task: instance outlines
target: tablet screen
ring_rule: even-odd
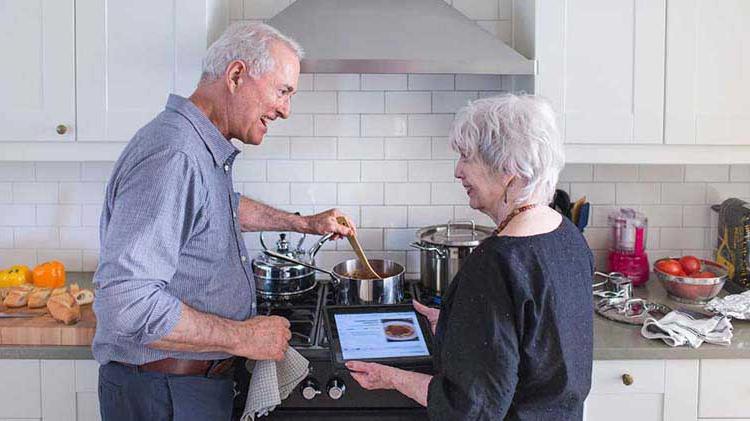
[[[334,315],[343,360],[360,360],[384,358],[415,357],[429,356],[429,351],[415,311],[403,311],[401,312],[386,312],[339,313]]]

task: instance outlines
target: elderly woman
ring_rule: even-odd
[[[474,250],[448,288],[441,310],[431,309],[414,302],[416,309],[430,320],[435,334],[435,375],[431,376],[377,364],[352,361],[347,364],[354,379],[366,389],[395,389],[427,407],[430,420],[537,420],[581,420],[583,415],[583,405],[590,388],[592,360],[592,339],[591,282],[593,274],[593,258],[584,238],[571,222],[549,207],[564,160],[562,145],[555,122],[554,112],[546,102],[533,96],[504,95],[472,102],[458,113],[450,137],[453,148],[461,154],[454,173],[466,190],[471,207],[488,215],[498,225],[494,233]]]

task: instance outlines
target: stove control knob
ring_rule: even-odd
[[[301,385],[301,393],[304,399],[310,400],[314,399],[317,395],[321,393],[320,387],[318,383],[314,378],[309,377],[303,381]]]
[[[332,378],[327,385],[327,391],[328,395],[331,399],[336,400],[340,399],[344,394],[346,390],[346,386],[344,382],[337,378]]]

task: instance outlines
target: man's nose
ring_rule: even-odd
[[[281,101],[283,102],[277,107],[277,115],[284,119],[288,118],[291,112],[291,98],[287,98]]]

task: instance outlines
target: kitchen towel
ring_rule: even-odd
[[[282,361],[257,361],[252,371],[246,404],[241,421],[252,421],[257,416],[266,415],[282,402],[309,373],[309,361],[293,348],[289,346]]]
[[[644,322],[641,332],[643,336],[649,339],[661,339],[667,344],[673,347],[687,345],[693,348],[697,348],[704,342],[722,345],[729,345],[731,341],[733,328],[729,319],[721,315],[708,318],[697,318],[685,312],[674,310],[660,319],[649,318]]]
[[[728,295],[722,298],[715,298],[705,305],[706,310],[726,316],[736,319],[750,320],[750,290],[739,294]]]

